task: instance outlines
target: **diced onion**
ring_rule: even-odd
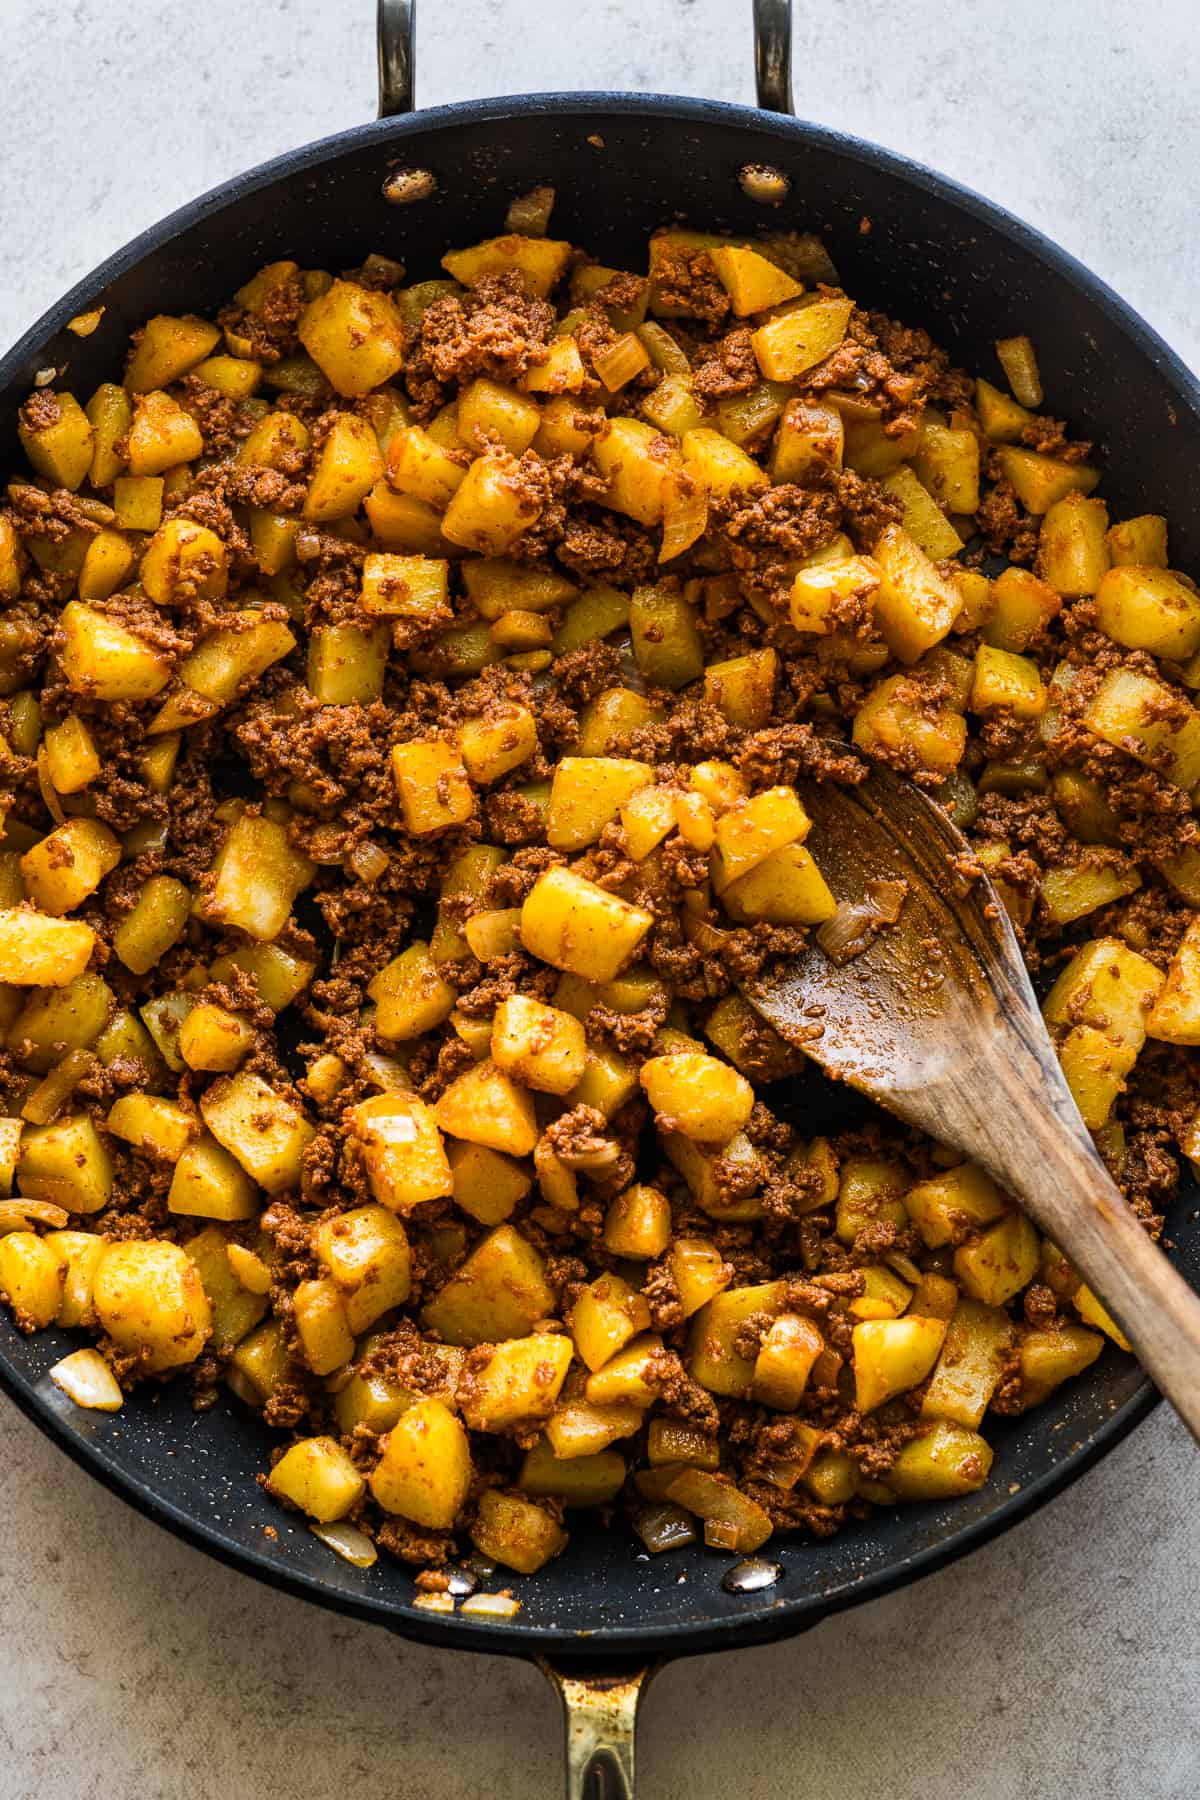
[[[68,321],[67,329],[77,336],[83,338],[91,336],[98,327],[106,309],[103,305],[76,315]]]
[[[705,485],[683,471],[668,478],[663,487],[663,526],[659,562],[669,561],[680,554],[703,536],[708,524],[708,495]]]
[[[1042,383],[1033,344],[1027,335],[1021,335],[996,341],[996,351],[1013,395],[1022,406],[1035,410],[1041,407],[1044,396]]]
[[[349,868],[363,882],[371,884],[379,880],[388,867],[390,859],[386,851],[369,839],[356,845],[346,859]]]
[[[412,1084],[404,1067],[397,1059],[378,1053],[368,1053],[363,1060],[363,1073],[374,1087],[384,1091],[411,1091]]]
[[[821,925],[816,933],[816,940],[829,959],[839,965],[848,961],[867,947],[877,922],[877,914],[873,908],[860,904],[844,902],[839,904],[836,913]]]
[[[635,332],[627,332],[616,339],[614,343],[593,360],[596,372],[608,391],[614,393],[650,365],[650,358],[642,341]]]
[[[65,824],[66,817],[59,795],[50,778],[47,754],[44,745],[39,747],[36,759],[36,772],[39,789],[46,808],[57,825]]]
[[[691,367],[688,357],[666,328],[654,321],[647,321],[638,327],[637,335],[647,350],[654,365],[667,374],[690,375]]]
[[[311,1524],[309,1528],[313,1534],[344,1560],[357,1567],[364,1568],[372,1566],[377,1560],[377,1551],[373,1542],[356,1526],[339,1521],[325,1524]]]
[[[908,894],[908,883],[901,879],[876,879],[868,882],[867,887],[868,896],[875,906],[879,923],[892,925],[898,921]]]
[[[651,1554],[656,1554],[695,1542],[697,1534],[694,1522],[690,1515],[681,1508],[672,1504],[666,1503],[639,1508],[632,1518],[633,1528]]]
[[[714,926],[686,910],[682,916],[684,935],[693,946],[708,955],[721,955],[730,941],[731,933]]]
[[[11,1232],[29,1230],[32,1224],[41,1224],[53,1229],[63,1229],[68,1223],[69,1214],[53,1203],[21,1198],[0,1201],[0,1236]]]
[[[447,1613],[453,1613],[455,1609],[455,1599],[449,1592],[418,1593],[413,1602],[414,1607],[432,1612]]]
[[[99,1067],[97,1059],[91,1051],[77,1049],[70,1052],[52,1069],[29,1095],[22,1108],[22,1118],[31,1125],[49,1124],[79,1084]]]
[[[461,1615],[500,1621],[509,1620],[515,1617],[522,1603],[514,1598],[499,1594],[476,1593],[465,1599],[460,1608]]]
[[[50,1378],[76,1405],[91,1410],[115,1412],[124,1404],[122,1391],[111,1370],[96,1350],[84,1348],[70,1354],[50,1369]]]
[[[556,197],[556,191],[552,186],[542,185],[513,200],[507,209],[504,228],[508,232],[533,237],[545,237]]]

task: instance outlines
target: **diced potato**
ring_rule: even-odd
[[[635,1336],[649,1328],[650,1320],[648,1306],[641,1296],[617,1275],[611,1273],[600,1276],[586,1287],[576,1300],[571,1317],[571,1325],[577,1352],[588,1369],[594,1373],[606,1363]]]
[[[336,1286],[328,1279],[302,1281],[293,1292],[293,1320],[302,1354],[310,1370],[318,1376],[328,1375],[346,1366],[353,1356],[354,1346],[347,1319],[344,1301]]]
[[[452,1140],[447,1148],[453,1181],[453,1194],[456,1204],[481,1223],[490,1226],[503,1223],[529,1191],[532,1184],[530,1178],[520,1163],[486,1146],[461,1140]]]
[[[540,426],[541,414],[538,404],[515,391],[480,376],[461,389],[458,398],[458,433],[463,443],[476,454],[484,453],[498,443],[511,454],[519,457],[531,444]]]
[[[96,1264],[106,1248],[106,1240],[98,1234],[73,1230],[48,1232],[41,1241],[63,1266],[63,1284],[54,1323],[65,1327],[94,1326],[95,1316],[92,1300],[92,1287]]]
[[[785,1283],[780,1281],[724,1289],[704,1305],[694,1316],[688,1339],[687,1366],[692,1379],[711,1392],[731,1398],[746,1398],[752,1389],[755,1369],[754,1359],[741,1355],[734,1345],[746,1321],[762,1316],[765,1322],[782,1312],[785,1302]]]
[[[710,496],[729,497],[738,493],[750,493],[767,485],[768,478],[755,459],[719,431],[706,427],[696,427],[684,433],[681,448],[685,468],[706,489]]]
[[[974,1164],[964,1163],[939,1176],[933,1177],[910,1188],[904,1198],[904,1208],[929,1248],[937,1248],[955,1242],[963,1227],[970,1229],[989,1225],[1008,1211],[1010,1203],[986,1172]]]
[[[1098,1333],[1065,1323],[1051,1329],[1027,1330],[1022,1333],[1019,1348],[1022,1404],[1026,1408],[1038,1404],[1063,1382],[1081,1373],[1097,1359],[1103,1347],[1103,1337]]]
[[[166,685],[172,670],[168,658],[113,617],[79,601],[71,601],[64,607],[59,621],[63,639],[60,655],[64,674],[71,690],[95,701],[134,701],[152,698]]]
[[[1125,564],[1109,569],[1096,586],[1096,618],[1101,630],[1122,646],[1183,662],[1200,651],[1200,596],[1190,580],[1165,568]]]
[[[315,964],[282,949],[276,944],[251,943],[238,946],[235,950],[214,960],[210,969],[211,979],[224,982],[237,970],[252,976],[262,1002],[277,1012],[291,1004],[305,988],[315,971]]]
[[[748,872],[727,886],[721,894],[721,904],[732,918],[744,924],[764,920],[781,925],[819,924],[836,913],[836,902],[810,853],[802,845],[792,843],[774,851]]]
[[[618,687],[604,691],[582,709],[580,717],[579,753],[586,756],[599,755],[619,748],[625,739],[645,726],[659,722],[665,717],[664,711],[645,696],[630,689]],[[630,620],[630,603],[627,597],[624,604],[624,623]]]
[[[317,454],[303,510],[305,518],[318,522],[336,520],[352,515],[383,473],[383,459],[376,436],[368,420],[356,414],[338,413]]]
[[[821,1334],[810,1320],[794,1314],[783,1314],[775,1319],[764,1337],[754,1366],[753,1397],[758,1403],[783,1411],[794,1411],[806,1387],[814,1364],[826,1346]]]
[[[585,1396],[589,1404],[602,1406],[627,1404],[644,1408],[649,1406],[660,1396],[655,1376],[656,1359],[662,1355],[662,1339],[653,1333],[635,1339],[616,1355],[601,1369],[588,1376],[585,1388]]]
[[[155,876],[147,880],[136,903],[114,932],[113,946],[121,962],[135,974],[146,974],[181,936],[186,926],[192,903],[191,892],[180,882],[168,876]]]
[[[682,1053],[654,1057],[641,1065],[640,1082],[662,1128],[679,1131],[702,1142],[725,1143],[745,1126],[755,1103],[754,1090],[744,1077],[724,1062],[705,1053]]]
[[[633,861],[642,862],[677,827],[677,792],[672,786],[641,786],[620,808],[620,816],[627,852]]]
[[[446,508],[442,525],[443,533],[450,541],[485,556],[504,554],[541,515],[541,501],[522,476],[515,459],[506,453],[489,452],[474,459]]]
[[[1105,535],[1108,530],[1108,513],[1104,502],[1075,492],[1067,495],[1048,509],[1042,521],[1039,543],[1039,566],[1042,577],[1062,595],[1073,597],[1095,594],[1102,584],[1111,563]],[[1200,644],[1200,627],[1198,623],[1197,639]]]
[[[740,318],[773,307],[800,295],[804,289],[786,271],[754,249],[740,246],[721,245],[712,247],[709,254],[718,275],[729,296],[734,314]]]
[[[246,1169],[209,1133],[205,1132],[181,1149],[172,1178],[167,1204],[171,1213],[230,1222],[255,1218],[261,1209],[262,1197]]]
[[[766,379],[789,382],[793,381],[830,355],[845,337],[853,307],[850,299],[831,298],[814,301],[779,314],[762,325],[753,333],[753,346],[760,370]]]
[[[920,446],[914,459],[915,472],[932,496],[952,514],[969,515],[978,511],[980,499],[980,452],[979,439],[973,430],[948,427],[927,416],[922,422]]]
[[[422,1321],[449,1343],[469,1346],[528,1335],[538,1321],[553,1316],[555,1293],[546,1280],[543,1258],[515,1228],[505,1223],[488,1234],[444,1287],[422,1309]]]
[[[198,458],[203,453],[203,437],[199,426],[192,416],[169,395],[161,390],[151,390],[135,397],[132,422],[126,439],[130,472],[134,477],[155,476]]]
[[[293,1103],[257,1075],[243,1071],[214,1081],[200,1098],[200,1109],[210,1132],[268,1194],[278,1194],[299,1185],[303,1154],[316,1130]]]
[[[242,1017],[215,1003],[204,1002],[196,1005],[179,1026],[178,1040],[179,1054],[188,1068],[202,1072],[230,1073],[238,1068],[255,1043],[254,1028]]]
[[[880,582],[880,569],[871,557],[852,556],[841,560],[812,564],[798,570],[793,579],[790,601],[791,622],[799,632],[827,635],[836,629],[836,614],[839,603],[873,592]]]
[[[510,702],[478,719],[469,719],[459,729],[459,747],[463,763],[471,780],[480,784],[493,783],[529,759],[539,749],[536,719],[529,708]]]
[[[520,380],[520,387],[526,392],[559,396],[579,393],[588,377],[576,340],[571,335],[553,338],[548,346],[545,362],[531,366]]]
[[[909,465],[904,464],[882,479],[883,488],[902,508],[900,526],[924,554],[934,560],[953,557],[963,548],[963,540],[945,515],[929,490]],[[971,433],[963,433],[973,445],[976,441]]]
[[[681,440],[687,432],[704,425],[705,413],[695,395],[690,373],[667,373],[642,402],[642,408],[651,425],[661,432]]]
[[[102,529],[95,534],[88,545],[77,579],[77,592],[83,601],[102,601],[110,597],[123,582],[133,565],[135,558],[132,546],[121,532]]]
[[[456,456],[442,447],[422,428],[413,426],[398,431],[390,443],[387,460],[387,481],[391,488],[443,513],[466,477],[466,467]]]
[[[671,582],[656,586],[636,588],[630,605],[629,620],[635,661],[645,680],[653,685],[678,690],[699,677],[704,669],[703,646],[689,605]]]
[[[143,1371],[154,1374],[189,1363],[198,1358],[211,1332],[211,1310],[197,1267],[178,1244],[147,1238],[109,1243],[97,1261],[93,1282],[93,1302],[99,1326],[123,1352],[138,1355]]]
[[[1092,1131],[1100,1130],[1107,1122],[1113,1105],[1125,1088],[1125,1080],[1137,1058],[1137,1050],[1130,1046],[1116,1044],[1103,1033],[1087,1025],[1079,1025],[1072,1028],[1058,1046],[1058,1055],[1063,1074],[1085,1124]]]
[[[943,578],[927,555],[901,526],[887,525],[873,549],[873,558],[879,570],[879,584],[874,597],[876,622],[889,648],[900,661],[911,664],[947,635],[961,607],[961,596],[953,583]]]
[[[770,1536],[773,1528],[768,1513],[724,1477],[697,1468],[684,1468],[669,1484],[665,1497],[705,1520],[705,1542],[711,1547],[747,1555],[760,1548]]]
[[[1044,515],[1051,506],[1071,492],[1090,494],[1100,479],[1098,470],[1086,463],[1071,463],[1023,448],[1005,446],[997,450],[996,455],[1002,477],[1010,483],[1021,505],[1034,515]]]
[[[696,1205],[711,1217],[730,1223],[759,1218],[764,1208],[758,1191],[768,1173],[757,1151],[742,1131],[723,1145],[706,1145],[677,1132],[662,1134],[661,1143],[666,1155],[683,1176]]]
[[[106,1120],[107,1129],[148,1156],[175,1163],[198,1133],[199,1123],[192,1111],[176,1102],[156,1096],[141,1094],[127,1094],[120,1097],[111,1107]]]
[[[516,1157],[531,1153],[539,1135],[531,1095],[511,1079],[506,1071],[490,1060],[473,1066],[457,1077],[443,1093],[433,1109],[437,1125],[448,1134]]]
[[[89,1115],[83,1113],[60,1116],[50,1124],[26,1126],[21,1138],[16,1174],[18,1192],[26,1198],[50,1202],[74,1213],[90,1213],[102,1210],[110,1202],[114,1178],[110,1156]]]
[[[490,963],[519,949],[520,908],[490,909],[476,913],[466,920],[463,929],[470,953],[483,963]]]
[[[1014,1336],[1012,1321],[1000,1308],[986,1305],[966,1297],[958,1303],[948,1327],[942,1350],[922,1403],[921,1420],[941,1419],[977,1430],[1001,1377]]]
[[[572,1340],[562,1335],[531,1334],[499,1342],[486,1363],[473,1370],[471,1382],[461,1391],[464,1417],[471,1430],[500,1431],[550,1416],[573,1358]]]
[[[855,1379],[855,1404],[862,1413],[871,1412],[887,1400],[923,1382],[937,1360],[947,1331],[946,1321],[909,1316],[903,1318],[864,1321],[853,1328],[853,1363]]]
[[[471,1529],[471,1540],[485,1557],[523,1574],[532,1574],[566,1547],[567,1535],[552,1512],[525,1498],[490,1488],[481,1492],[477,1517]]]
[[[27,895],[42,912],[58,917],[75,909],[94,892],[120,860],[121,846],[113,831],[93,819],[82,817],[68,820],[21,856],[21,872]]]
[[[1155,999],[1145,1022],[1146,1032],[1150,1037],[1172,1043],[1190,1045],[1200,1044],[1200,917],[1189,924],[1168,968],[1165,981]]]
[[[969,1296],[990,1306],[1002,1306],[1036,1277],[1040,1257],[1040,1246],[1036,1230],[1023,1214],[1012,1212],[984,1231],[975,1242],[962,1245],[955,1251],[953,1267],[955,1275]]]
[[[928,691],[917,681],[902,674],[886,678],[871,691],[853,719],[852,736],[855,746],[869,755],[881,755],[890,761],[898,750],[912,757],[917,768],[948,775],[958,768],[966,749],[967,730],[965,721],[958,711],[930,700]]]
[[[491,1043],[492,1057],[498,1068],[539,1091],[562,1095],[570,1092],[583,1076],[588,1051],[583,1026],[567,1012],[516,994],[500,1003],[494,1018]]]
[[[864,1281],[864,1292],[851,1301],[849,1309],[854,1318],[867,1320],[899,1317],[910,1305],[914,1290],[885,1264],[872,1264],[864,1266],[861,1271]],[[937,1313],[919,1316],[942,1316]]]
[[[1192,790],[1200,780],[1200,716],[1181,694],[1142,674],[1124,667],[1107,672],[1083,713],[1083,723],[1098,736],[1159,771],[1177,786]]]
[[[547,822],[547,840],[553,848],[580,849],[598,840],[606,826],[615,820],[632,795],[652,781],[652,771],[647,763],[614,757],[562,757],[555,766]]]
[[[558,866],[542,873],[522,906],[521,939],[526,951],[559,969],[595,981],[610,981],[634,954],[654,922],[652,914],[619,898],[569,870]]]
[[[367,994],[376,1003],[375,1028],[380,1037],[394,1041],[408,1041],[431,1031],[448,1018],[456,1003],[458,993],[442,979],[431,956],[428,943],[417,939],[383,968],[368,985]]]
[[[296,1372],[283,1339],[281,1321],[271,1319],[266,1321],[236,1346],[231,1360],[243,1396],[262,1405],[280,1388],[296,1379]]]
[[[901,1500],[928,1501],[952,1498],[978,1490],[987,1481],[994,1454],[986,1440],[974,1431],[943,1420],[902,1448],[886,1479],[887,1487]]]
[[[475,814],[475,800],[459,750],[445,739],[414,739],[392,747],[393,774],[407,831],[413,836],[422,836],[463,823]]]
[[[1051,1030],[1078,1023],[1094,1027],[1116,1042],[1140,1049],[1146,1034],[1146,1015],[1162,989],[1164,978],[1160,970],[1117,938],[1102,938],[1084,945],[1061,971],[1043,1004],[1043,1014]]]
[[[180,517],[173,517],[158,529],[142,556],[139,577],[147,597],[160,605],[172,605],[201,600],[217,600],[225,595],[228,577],[228,558],[223,540],[209,528]],[[102,598],[106,596],[84,594],[81,582],[82,598]]]
[[[991,584],[988,614],[983,623],[983,637],[986,644],[1008,652],[1021,652],[1041,638],[1046,628],[1062,610],[1062,597],[1055,589],[1026,569],[1011,566],[1003,571]]]
[[[393,1212],[406,1212],[425,1201],[450,1195],[453,1189],[450,1166],[433,1111],[412,1093],[393,1091],[362,1100],[345,1117],[345,1127],[362,1146],[361,1153],[374,1197]]]
[[[1127,564],[1164,568],[1168,566],[1167,520],[1161,515],[1146,514],[1122,521],[1111,527],[1106,536],[1111,562],[1115,566]]]
[[[0,1236],[0,1294],[10,1305],[22,1330],[42,1329],[55,1321],[62,1301],[67,1268],[48,1244],[31,1231],[17,1230]]]
[[[306,672],[306,683],[318,703],[335,705],[367,704],[382,697],[390,643],[388,627],[381,626],[365,630],[353,625],[342,623],[314,628],[309,635]]]
[[[75,397],[71,393],[40,390],[36,402],[39,423],[18,422],[18,433],[22,448],[35,472],[54,485],[76,491],[90,471],[93,456],[94,440],[92,426]]]
[[[535,1496],[558,1498],[567,1508],[606,1505],[616,1497],[624,1483],[626,1472],[625,1459],[614,1451],[608,1450],[562,1459],[546,1439],[542,1439],[525,1453],[518,1477],[518,1485],[523,1492]]]
[[[714,885],[721,892],[780,848],[804,842],[811,824],[793,788],[778,785],[728,809],[718,820],[711,862]]]
[[[426,1398],[409,1407],[391,1427],[383,1442],[381,1459],[368,1479],[372,1495],[385,1512],[398,1514],[429,1530],[451,1529],[463,1507],[473,1475],[468,1435],[452,1411],[438,1398]]]
[[[82,975],[90,959],[95,942],[95,934],[91,927],[79,921],[45,917],[26,905],[0,908],[0,982],[17,986],[64,988]]]
[[[48,774],[57,792],[64,795],[80,792],[91,784],[100,772],[101,762],[90,730],[78,716],[72,713],[58,724],[47,728],[44,738]]]
[[[794,482],[802,485],[843,466],[844,428],[840,414],[833,407],[797,396],[787,401],[776,435],[770,462],[771,476],[776,483]]]
[[[441,266],[466,288],[474,287],[486,277],[516,271],[531,293],[545,300],[563,276],[572,253],[572,247],[567,241],[510,233],[482,241],[472,246],[447,252],[441,259]]]
[[[1081,1318],[1089,1325],[1097,1327],[1125,1352],[1133,1353],[1132,1345],[1095,1294],[1086,1284],[1081,1284],[1074,1293],[1072,1301]]]
[[[299,339],[339,395],[359,396],[389,381],[403,365],[404,325],[390,296],[349,281],[335,280],[327,290],[309,303],[296,326]]]
[[[597,1407],[584,1400],[560,1398],[546,1424],[546,1439],[555,1457],[564,1461],[586,1459],[604,1450],[612,1443],[637,1433],[643,1422],[644,1410],[641,1406],[628,1403]]]
[[[663,1254],[670,1242],[671,1214],[669,1201],[659,1189],[643,1184],[634,1184],[616,1197],[609,1205],[603,1235],[604,1246],[614,1255],[628,1260],[651,1260]]]
[[[213,883],[201,902],[202,915],[209,923],[236,926],[257,940],[269,942],[279,934],[287,922],[297,895],[312,881],[316,865],[291,847],[286,826],[267,815],[247,812],[236,818],[225,835],[213,866]]]
[[[852,1244],[862,1229],[877,1222],[893,1223],[901,1229],[909,1221],[903,1196],[905,1185],[904,1169],[897,1163],[888,1159],[856,1157],[845,1159],[840,1171],[837,1201],[836,1234],[843,1243]]]
[[[592,455],[598,471],[609,485],[604,505],[649,526],[660,523],[663,515],[664,485],[669,474],[679,463],[679,450],[674,441],[643,421],[622,416],[609,420],[606,430],[592,445]]]
[[[1095,863],[1047,870],[1042,879],[1040,894],[1046,915],[1056,923],[1067,924],[1136,890],[1142,883],[1136,868],[1123,860],[1119,862]]]
[[[320,1523],[328,1523],[343,1517],[357,1504],[365,1491],[366,1481],[347,1452],[331,1437],[321,1436],[303,1439],[291,1445],[272,1469],[267,1481],[268,1489],[277,1497],[287,1501]]]
[[[357,1335],[408,1298],[411,1284],[409,1244],[404,1228],[389,1209],[379,1205],[360,1206],[321,1223],[313,1234],[313,1250],[341,1295],[350,1331]]]
[[[731,725],[746,730],[754,730],[768,723],[773,707],[779,660],[774,649],[768,647],[705,667],[705,701],[716,708]]]
[[[969,706],[972,711],[982,715],[1009,710],[1016,719],[1038,719],[1045,710],[1048,696],[1035,663],[1029,658],[982,643],[977,650]]]

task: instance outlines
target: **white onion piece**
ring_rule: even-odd
[[[377,1559],[377,1551],[373,1541],[354,1525],[338,1522],[311,1524],[309,1528],[314,1535],[342,1558],[356,1567],[365,1568],[372,1566]]]
[[[115,1412],[123,1405],[123,1393],[111,1370],[96,1350],[84,1348],[70,1354],[50,1369],[50,1378],[76,1405],[91,1410]]]
[[[476,1593],[465,1599],[460,1608],[461,1615],[498,1621],[510,1620],[515,1617],[521,1606],[520,1600],[499,1594]]]
[[[449,1592],[418,1593],[413,1602],[414,1607],[424,1610],[441,1613],[453,1613],[455,1609],[455,1599]]]

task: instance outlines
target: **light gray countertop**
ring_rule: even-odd
[[[1200,1463],[1175,1418],[1164,1410],[1042,1514],[953,1568],[791,1643],[673,1666],[649,1694],[641,1734],[639,1791],[650,1800],[832,1800],[854,1792],[927,1800],[1177,1800],[1196,1792],[1200,1760]],[[3,1401],[0,1476],[0,1800],[137,1795],[139,1800],[375,1800],[534,1800],[560,1791],[556,1702],[530,1667],[411,1647],[256,1585],[183,1546],[110,1497]],[[966,0],[939,13],[886,0],[804,2],[794,51],[801,111],[913,154],[1011,206],[1098,270],[1195,363],[1200,133],[1195,70],[1200,28],[1192,1]],[[201,6],[0,0],[5,43],[0,338],[8,342],[104,254],[178,203],[259,160],[372,114],[372,0],[205,1]],[[740,0],[583,0],[423,0],[417,94],[426,102],[535,88],[624,87],[750,99],[748,6]]]

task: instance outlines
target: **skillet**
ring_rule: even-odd
[[[786,227],[822,232],[845,284],[861,301],[923,326],[965,366],[995,375],[993,340],[1029,329],[1055,410],[1097,443],[1117,512],[1165,511],[1178,567],[1200,567],[1200,520],[1193,471],[1200,459],[1200,386],[1157,335],[1104,285],[1054,245],[986,201],[902,157],[791,117],[789,0],[754,0],[757,109],[651,95],[583,93],[500,98],[414,113],[411,0],[379,0],[380,119],[275,160],[214,190],[135,239],[55,304],[0,363],[0,434],[14,456],[16,412],[40,369],[54,366],[85,392],[119,366],[128,334],[151,312],[214,307],[264,262],[298,252],[316,266],[349,267],[373,249],[403,258],[417,279],[434,272],[444,250],[500,231],[509,200],[548,180],[558,191],[553,228],[617,266],[636,266],[650,231],[667,221],[746,233]],[[570,1796],[631,1797],[634,1713],[649,1670],[664,1658],[781,1638],[929,1572],[1016,1523],[1075,1479],[1149,1413],[1158,1396],[1133,1362],[1110,1349],[1090,1371],[1026,1417],[994,1422],[994,1475],[984,1491],[951,1502],[881,1512],[828,1543],[772,1542],[783,1577],[767,1590],[729,1593],[720,1583],[728,1562],[698,1546],[646,1560],[623,1531],[577,1522],[565,1556],[517,1584],[522,1610],[509,1625],[419,1610],[406,1571],[384,1558],[368,1571],[349,1566],[263,1497],[253,1478],[266,1461],[261,1426],[231,1405],[198,1417],[178,1390],[133,1395],[118,1416],[78,1411],[49,1382],[47,1369],[75,1343],[61,1331],[24,1339],[0,1318],[0,1385],[46,1433],[107,1486],[191,1543],[246,1572],[335,1609],[445,1647],[536,1656],[564,1695]],[[1170,1221],[1174,1257],[1200,1286],[1200,1214],[1195,1183],[1180,1196]],[[810,1132],[837,1124],[838,1095],[809,1080],[797,1100]],[[789,183],[783,202],[765,206],[741,182],[746,165],[767,165]],[[84,341],[65,330],[74,314],[103,304],[101,328]]]

